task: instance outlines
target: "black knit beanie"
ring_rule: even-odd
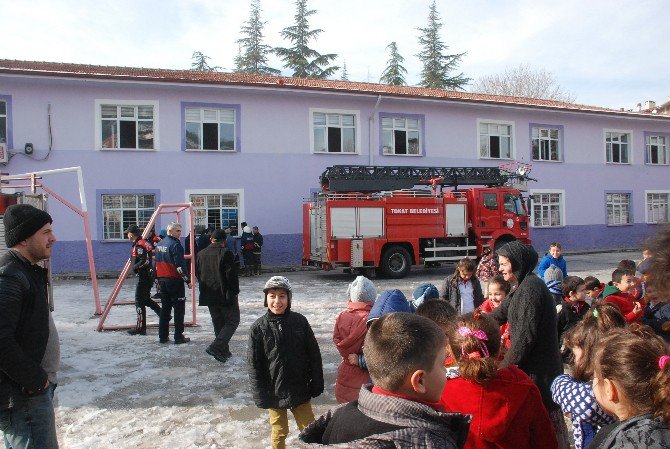
[[[33,235],[47,223],[52,223],[52,218],[48,213],[28,204],[20,204],[9,206],[6,210],[4,215],[5,239],[7,247],[11,248]]]

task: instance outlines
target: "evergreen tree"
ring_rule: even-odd
[[[325,79],[333,75],[340,68],[337,66],[327,66],[330,62],[337,58],[337,54],[320,54],[315,50],[308,47],[309,41],[316,39],[323,30],[319,29],[310,30],[308,20],[309,16],[315,14],[317,10],[308,10],[306,4],[308,0],[296,0],[296,4],[297,10],[295,16],[295,24],[291,26],[284,28],[281,32],[282,37],[288,40],[294,45],[290,48],[280,47],[275,48],[275,52],[284,62],[284,67],[293,70],[292,76],[296,77]]]
[[[408,71],[403,67],[404,58],[399,54],[396,42],[391,42],[386,48],[390,50],[390,58],[387,63],[387,67],[384,70],[380,78],[380,83],[392,85],[407,85],[404,75]]]
[[[471,79],[466,77],[461,73],[455,76],[450,76],[451,72],[456,70],[462,58],[466,53],[454,54],[445,54],[449,47],[443,43],[440,37],[440,31],[443,25],[442,24],[436,8],[436,4],[434,0],[429,9],[428,23],[425,28],[417,28],[421,33],[419,40],[422,50],[417,56],[423,63],[420,85],[427,88],[448,89],[462,89]]]
[[[242,37],[236,41],[239,46],[238,54],[235,59],[235,72],[263,75],[279,75],[280,71],[268,66],[268,55],[273,52],[272,47],[263,43],[263,28],[266,23],[261,20],[261,9],[259,0],[252,0],[250,8],[249,19],[242,25],[241,30]]]
[[[222,67],[216,66],[210,66],[207,61],[211,58],[199,51],[194,51],[192,55],[192,59],[191,70],[196,71],[217,71]]]
[[[341,76],[340,80],[345,81],[349,81],[349,77],[347,69],[346,60],[342,62],[344,63],[343,64],[342,69]]]

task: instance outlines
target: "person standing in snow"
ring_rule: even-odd
[[[53,220],[49,214],[28,204],[11,205],[5,212],[4,219],[6,245],[10,249],[0,259],[0,427],[7,447],[19,448],[58,449],[53,398],[57,382],[57,373],[60,363],[60,348],[59,339],[50,309],[47,291],[47,270],[37,264],[50,257],[56,239],[51,226]]]
[[[151,290],[153,283],[153,274],[152,261],[153,247],[150,242],[141,238],[141,229],[136,225],[130,225],[126,231],[128,239],[133,243],[131,258],[131,267],[134,273],[138,274],[138,281],[135,292],[135,304],[137,315],[136,327],[127,332],[132,335],[146,335],[146,307],[149,307],[160,317],[160,306],[151,299]]]

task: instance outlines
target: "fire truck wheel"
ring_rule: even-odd
[[[409,273],[411,265],[411,258],[409,252],[404,248],[400,246],[393,246],[384,251],[381,260],[381,265],[380,267],[383,275],[388,278],[403,278]]]

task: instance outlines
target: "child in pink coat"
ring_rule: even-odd
[[[333,340],[342,358],[338,371],[335,387],[336,400],[340,403],[344,403],[358,399],[359,392],[362,385],[369,382],[369,373],[357,365],[349,362],[349,355],[362,353],[362,347],[367,331],[366,320],[376,297],[376,288],[370,280],[363,276],[358,276],[349,286],[347,290],[348,301],[347,309],[339,314],[336,320],[333,335]]]

